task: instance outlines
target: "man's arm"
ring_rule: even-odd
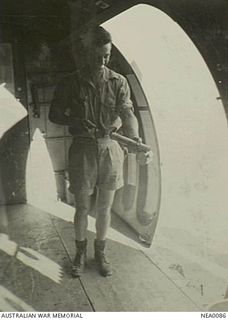
[[[121,121],[122,119],[122,124],[123,134],[128,137],[132,139],[136,139],[139,138],[138,126],[138,122],[137,119],[134,114],[132,109],[125,109],[120,115]]]
[[[142,140],[139,136],[139,132],[138,121],[134,114],[132,102],[130,98],[130,89],[126,79],[122,77],[122,81],[118,97],[118,112],[120,117],[122,121],[123,134],[128,137],[136,141],[136,145],[131,143],[127,144],[128,146],[128,150],[131,154],[137,152],[137,160],[140,165],[144,165],[149,164],[152,160],[153,154],[149,146],[142,144]],[[119,142],[121,142],[119,138],[115,136],[114,132],[112,138],[118,138]]]
[[[122,121],[122,125],[123,133],[126,136],[132,139],[136,139],[139,138],[138,125],[138,121],[133,111],[133,106],[132,102],[130,98],[130,89],[128,85],[127,80],[123,77],[121,77],[121,83],[117,99],[117,107],[119,115]]]

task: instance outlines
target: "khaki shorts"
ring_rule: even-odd
[[[118,143],[108,137],[107,137],[94,140],[86,138],[75,138],[69,150],[69,180],[70,182],[69,191],[75,194],[80,191],[85,191],[92,195],[96,186],[101,189],[112,190],[116,190],[123,186],[123,167],[124,155],[123,151]]]

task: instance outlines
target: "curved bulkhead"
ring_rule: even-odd
[[[151,244],[155,231],[159,213],[161,190],[161,182],[160,167],[159,152],[157,138],[152,116],[148,102],[138,78],[132,67],[123,56],[117,48],[113,48],[113,57],[112,64],[114,69],[117,60],[118,71],[126,77],[130,86],[132,94],[132,98],[136,116],[138,117],[140,135],[145,143],[150,146],[153,154],[152,162],[146,165],[139,165],[136,154],[128,153],[125,159],[124,170],[125,185],[121,190],[117,191],[113,207],[114,211],[137,232],[140,240],[147,244]]]

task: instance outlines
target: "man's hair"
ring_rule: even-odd
[[[112,42],[111,34],[102,27],[101,26],[97,26],[86,30],[81,36],[81,42],[82,48],[100,47],[107,44]]]
[[[100,47],[104,45],[112,42],[111,34],[102,27],[100,26],[96,26],[98,27],[94,27],[91,31],[92,31],[93,41],[93,43],[95,46]]]

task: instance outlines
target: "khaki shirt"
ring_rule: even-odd
[[[104,67],[103,74],[98,85],[94,84],[88,74],[81,72],[76,72],[66,77],[60,82],[55,91],[54,97],[51,104],[49,116],[52,113],[52,122],[55,117],[56,112],[64,117],[66,115],[72,118],[83,119],[89,120],[95,124],[101,136],[103,136],[110,133],[112,127],[119,127],[126,117],[133,115],[133,106],[130,97],[130,90],[126,79],[121,75],[113,71],[106,67]],[[93,131],[89,132],[82,125],[78,124],[77,125],[69,127],[69,132],[74,136],[84,136],[86,137],[93,136]],[[131,133],[124,133],[129,136],[133,136],[134,127],[130,129]],[[137,131],[134,136],[137,136]]]

